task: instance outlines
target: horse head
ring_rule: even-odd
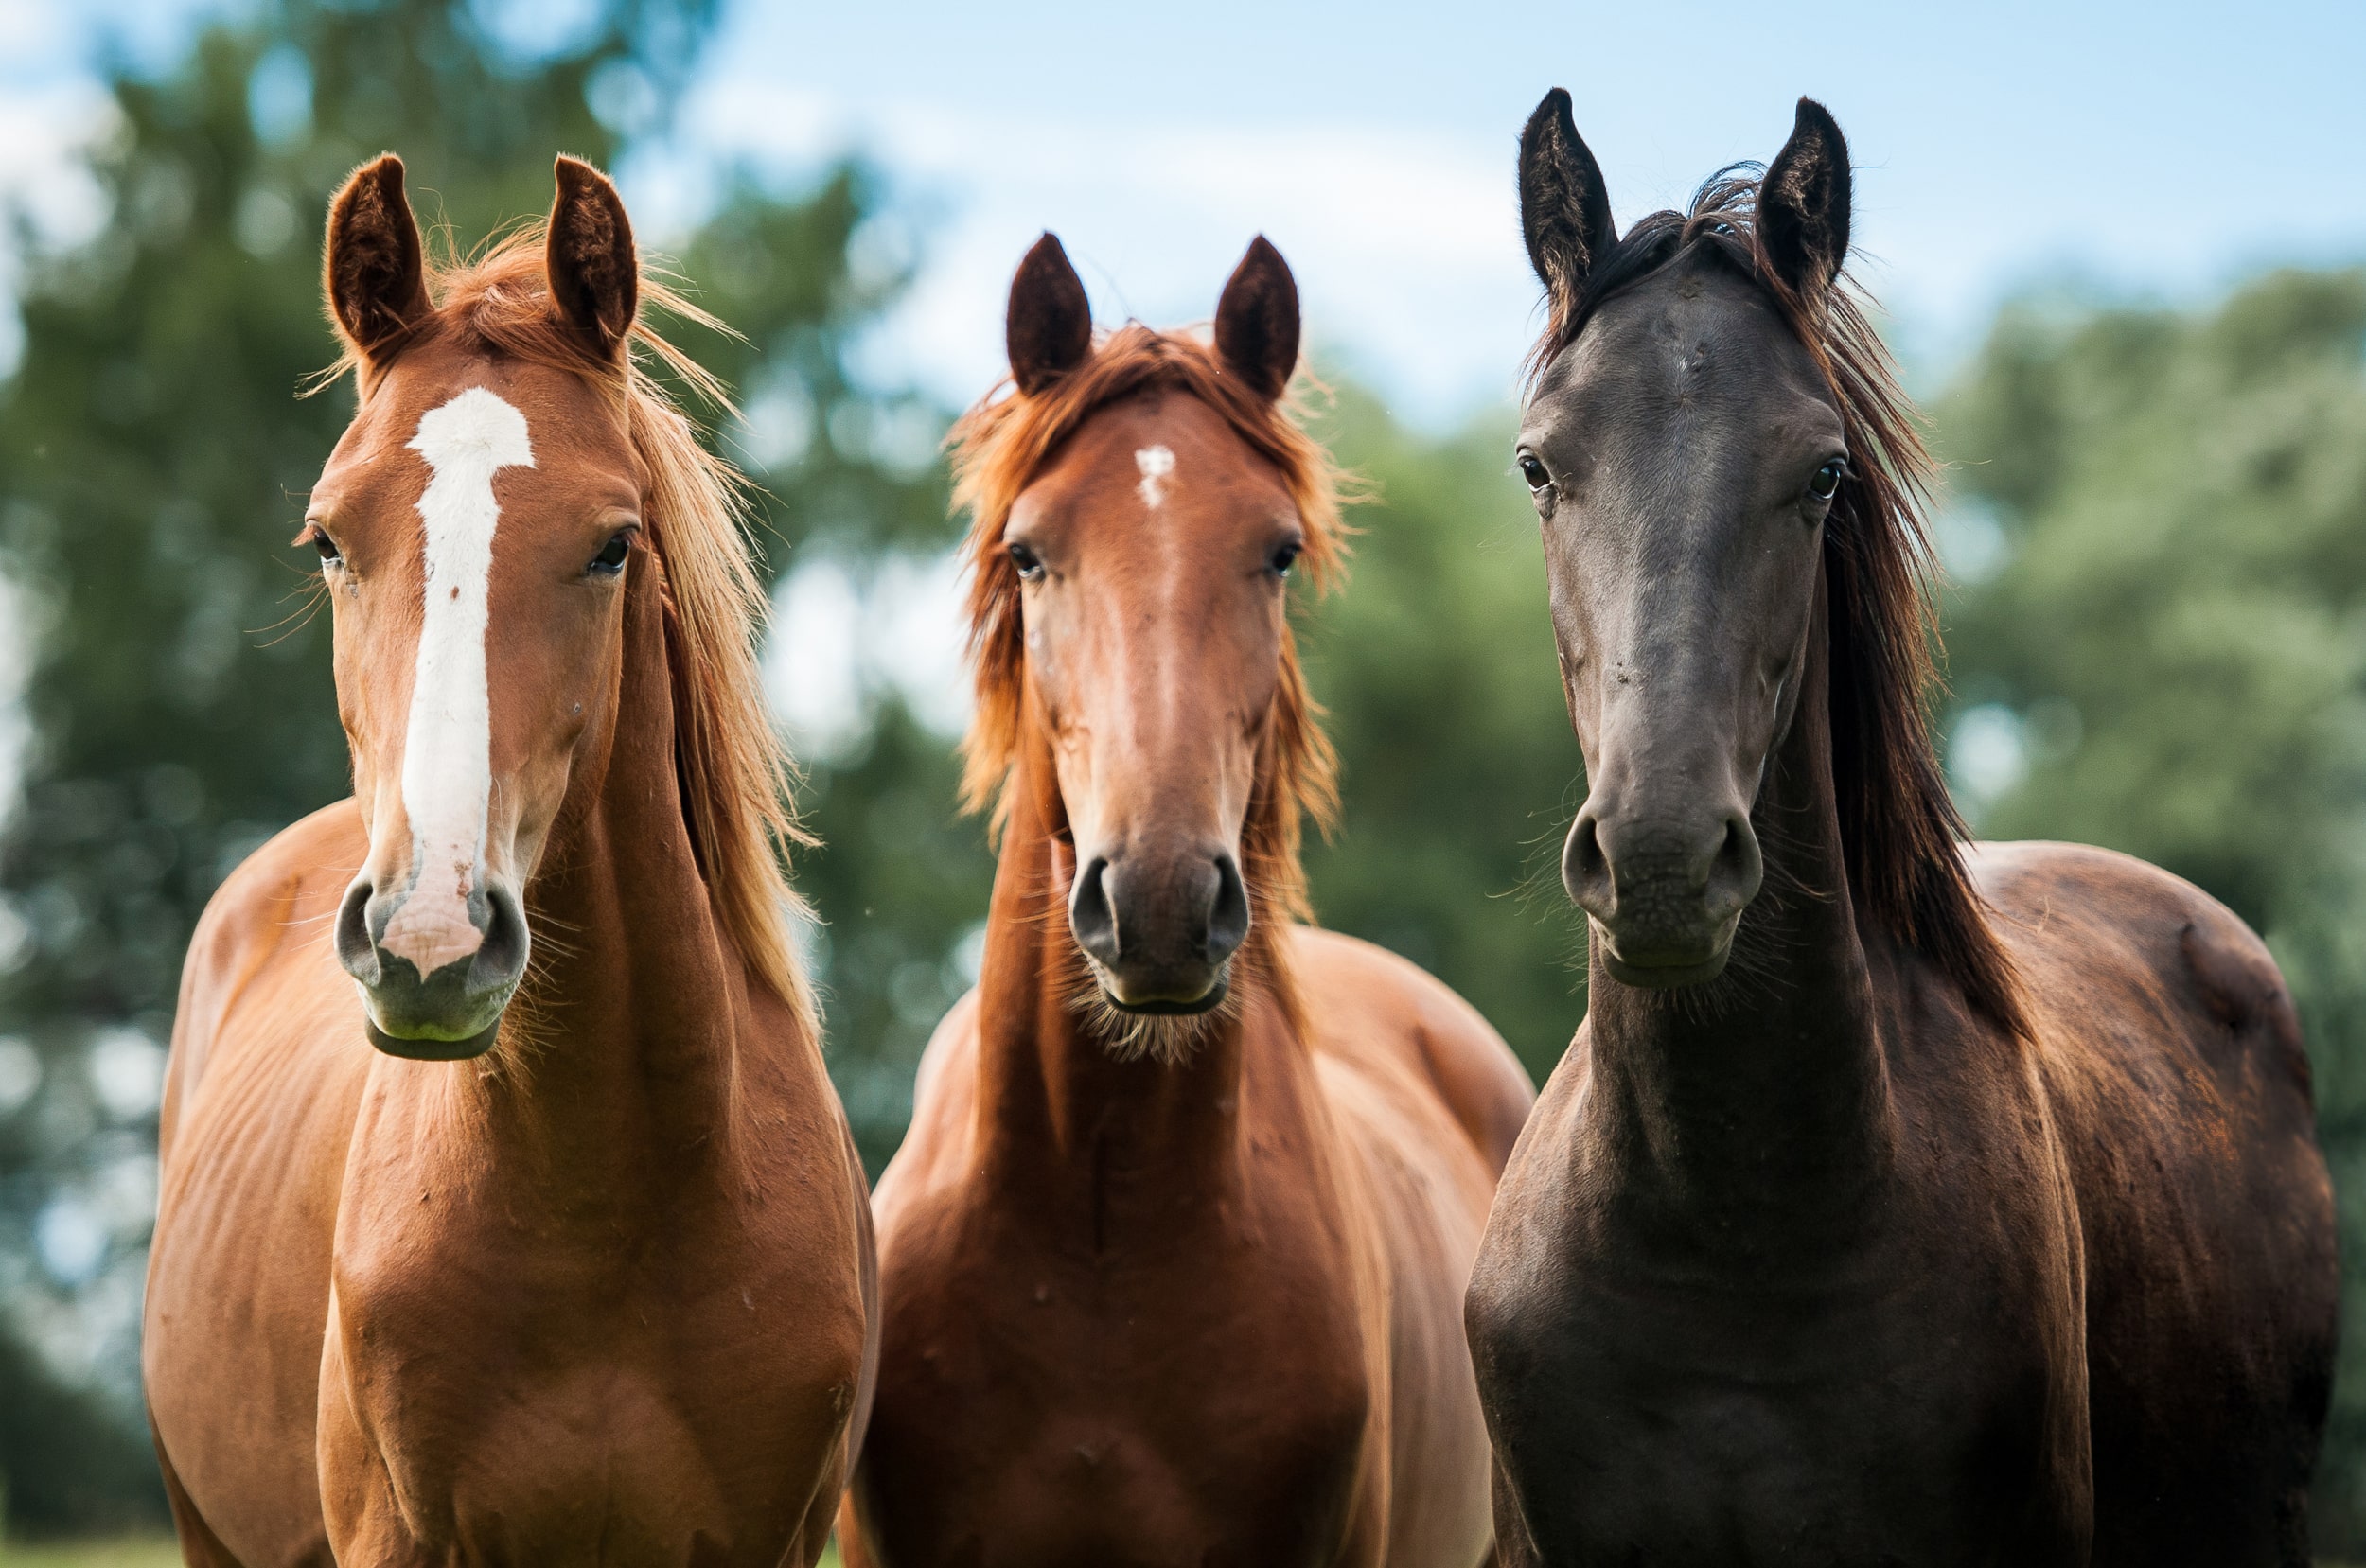
[[[1286,618],[1287,581],[1302,554],[1319,567],[1333,545],[1328,469],[1280,407],[1297,362],[1300,324],[1295,280],[1276,249],[1257,238],[1222,292],[1210,344],[1132,326],[1095,345],[1084,288],[1056,238],[1047,234],[1023,261],[1011,291],[1007,333],[1014,394],[975,413],[962,434],[967,489],[981,504],[976,538],[982,723],[973,736],[972,767],[1000,776],[1018,729],[1044,738],[1056,785],[1055,813],[1069,849],[1067,924],[1099,1000],[1121,1019],[1208,1013],[1227,997],[1233,957],[1248,943],[1262,899],[1294,899],[1296,814],[1310,759],[1318,751]]]
[[[337,691],[370,850],[335,919],[334,949],[363,995],[371,1042],[397,1056],[462,1059],[489,1050],[532,950],[522,894],[576,773],[604,766],[621,690],[625,573],[641,548],[645,473],[629,436],[625,388],[627,344],[638,308],[638,266],[628,220],[613,186],[587,164],[561,158],[542,269],[547,297],[526,353],[494,353],[458,319],[467,307],[431,303],[400,161],[388,155],[356,172],[330,209],[326,263],[327,306],[358,368],[359,408],[312,494],[302,538],[317,548],[333,607]]]
[[[1566,839],[1563,875],[1571,898],[1587,912],[1611,975],[1624,983],[1659,988],[1705,982],[1723,971],[1743,912],[1759,891],[1763,860],[1753,819],[1774,747],[1797,713],[1818,616],[1827,521],[1851,473],[1849,432],[1827,366],[1794,323],[1823,310],[1847,250],[1851,184],[1845,146],[1827,114],[1803,98],[1794,132],[1758,185],[1748,245],[1710,216],[1688,222],[1672,214],[1621,240],[1614,228],[1599,169],[1571,123],[1568,96],[1556,92],[1541,105],[1522,138],[1523,228],[1553,317],[1518,437],[1517,461],[1541,519],[1564,694],[1585,759],[1590,792]]]

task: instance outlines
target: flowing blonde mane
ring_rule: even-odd
[[[599,359],[554,315],[545,274],[545,228],[539,222],[512,229],[471,258],[446,256],[431,261],[428,283],[435,312],[405,336],[404,345],[452,337],[499,354],[576,374],[619,398],[636,454],[650,477],[644,528],[661,573],[667,657],[674,697],[678,776],[685,824],[720,924],[762,983],[792,1007],[815,1041],[820,1040],[818,1006],[795,952],[790,923],[806,909],[786,880],[784,858],[789,846],[813,841],[799,827],[790,802],[794,767],[769,715],[760,678],[756,647],[769,607],[748,543],[749,485],[733,467],[702,445],[689,418],[652,372],[652,362],[720,412],[732,407],[720,381],[648,325],[652,309],[719,330],[729,330],[644,268],[625,365]],[[350,352],[327,379],[360,367]]]
[[[1008,784],[1024,742],[1024,652],[1017,572],[1000,543],[1012,506],[1062,444],[1108,403],[1152,388],[1172,389],[1196,398],[1222,416],[1249,448],[1276,467],[1297,508],[1305,539],[1300,560],[1318,591],[1337,577],[1346,555],[1340,477],[1328,452],[1303,431],[1293,400],[1266,401],[1224,369],[1213,348],[1192,337],[1134,325],[1104,337],[1084,362],[1034,395],[1001,386],[965,414],[947,437],[955,474],[954,504],[972,518],[965,546],[972,575],[968,605],[976,711],[964,745],[963,803],[971,811],[992,807],[998,830],[1009,813]],[[1244,872],[1255,911],[1248,957],[1287,989],[1274,936],[1281,921],[1311,919],[1299,853],[1304,819],[1328,827],[1337,809],[1335,757],[1305,683],[1290,628],[1284,624],[1278,686],[1244,830]]]

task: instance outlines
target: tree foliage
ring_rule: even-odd
[[[1346,587],[1304,616],[1309,678],[1340,752],[1343,808],[1337,834],[1308,848],[1311,889],[1322,923],[1379,943],[1428,968],[1481,1008],[1541,1084],[1568,1044],[1584,1010],[1585,934],[1560,884],[1560,845],[1582,792],[1581,759],[1561,696],[1535,511],[1510,467],[1513,431],[1509,414],[1492,411],[1447,439],[1427,439],[1395,425],[1378,399],[1348,385],[1316,429],[1370,495],[1349,518],[1359,530]]]

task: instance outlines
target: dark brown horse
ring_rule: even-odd
[[[1285,601],[1294,564],[1319,577],[1340,553],[1331,468],[1282,406],[1299,339],[1296,286],[1278,253],[1259,239],[1222,296],[1213,346],[1133,326],[1095,346],[1082,284],[1048,235],[1017,273],[1007,327],[1015,391],[973,411],[956,432],[963,500],[970,507],[979,711],[968,748],[972,803],[999,797],[1000,852],[980,985],[943,1023],[921,1068],[913,1129],[878,1189],[885,1346],[880,1392],[849,1510],[850,1560],[888,1568],[1072,1568],[1261,1563],[1469,1568],[1489,1551],[1486,1442],[1459,1321],[1459,1301],[1495,1179],[1531,1098],[1524,1074],[1485,1021],[1436,980],[1380,949],[1305,926],[1297,839],[1301,809],[1328,803],[1331,764],[1294,656]]]
[[[185,1555],[191,1564],[812,1564],[821,1552],[859,1430],[876,1330],[863,1177],[822,1066],[812,1004],[786,937],[784,772],[750,645],[760,597],[740,536],[735,484],[630,354],[633,342],[698,376],[638,322],[643,283],[624,206],[602,175],[565,158],[550,221],[437,278],[428,271],[395,158],[359,170],[330,211],[327,291],[358,386],[358,411],[313,493],[303,537],[322,557],[357,794],[287,829],[230,876],[202,919],[185,967],[163,1119],[163,1186],[147,1299],[145,1386]]]
[[[1967,857],[1922,719],[1929,633],[1916,513],[1928,469],[1879,343],[1846,283],[1851,174],[1838,127],[1812,102],[1762,180],[1713,180],[1685,215],[1663,211],[1616,235],[1599,172],[1556,91],[1527,125],[1519,165],[1525,231],[1551,306],[1517,453],[1542,520],[1563,680],[1591,789],[1565,848],[1564,880],[1591,920],[1590,1016],[1545,1090],[1504,1179],[1469,1297],[1469,1327],[1498,1460],[1495,1517],[1507,1561],[1558,1564],[2306,1564],[2306,1496],[2333,1368],[2336,1285],[2333,1213],[2294,1011],[2264,946],[2197,889],[2127,857],[2067,845],[1990,845]]]

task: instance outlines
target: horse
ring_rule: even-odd
[[[2328,1403],[2337,1290],[2332,1201],[2295,1009],[2263,943],[2200,890],[2129,857],[2066,844],[1967,844],[1926,728],[1933,635],[1921,516],[1933,472],[1845,262],[1853,204],[1847,146],[1828,112],[1801,98],[1792,136],[1759,179],[1744,165],[1617,235],[1599,169],[1557,89],[1526,126],[1518,164],[1524,233],[1549,304],[1515,452],[1541,520],[1563,681],[1589,786],[1563,850],[1563,882],[1589,923],[1590,1009],[1511,1157],[1471,1284],[1467,1324],[1495,1447],[1495,1525],[1509,1564],[2305,1564],[2306,1490]]]
[[[790,943],[786,759],[768,718],[750,641],[764,602],[742,536],[742,493],[633,350],[720,396],[696,364],[641,322],[641,303],[697,313],[641,270],[624,204],[600,172],[561,157],[552,212],[471,262],[427,267],[397,159],[387,154],[353,174],[328,214],[325,289],[358,405],[312,495],[299,541],[319,553],[356,793],[281,832],[227,878],[196,927],[184,977],[163,1104],[161,1200],[146,1296],[145,1393],[185,1557],[190,1564],[814,1563],[821,1553],[863,1418],[876,1356],[875,1268],[863,1172],[823,1067],[814,1001]]]
[[[1015,273],[1006,317],[1011,389],[972,408],[950,437],[968,533],[976,710],[965,746],[965,804],[993,810],[1000,844],[978,984],[944,1018],[921,1063],[912,1130],[878,1186],[884,1370],[840,1534],[850,1565],[1389,1564],[1469,1568],[1490,1552],[1485,1437],[1458,1305],[1495,1180],[1532,1097],[1523,1070],[1480,1014],[1433,978],[1380,948],[1312,927],[1298,851],[1302,819],[1332,808],[1334,764],[1296,656],[1286,605],[1292,574],[1331,578],[1344,551],[1335,472],[1292,414],[1300,323],[1295,278],[1261,236],[1223,290],[1210,342],[1131,325],[1095,343],[1086,292],[1056,237],[1043,236]]]

